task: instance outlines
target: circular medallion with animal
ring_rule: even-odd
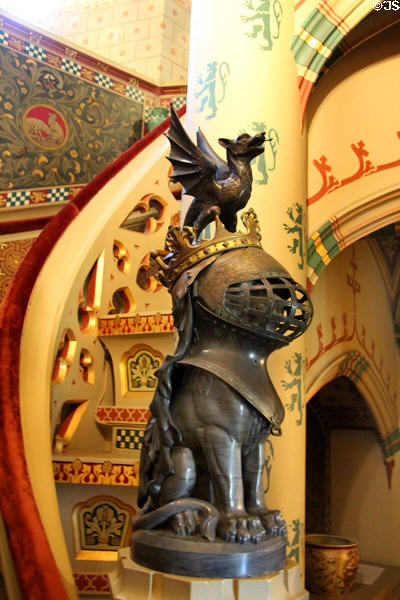
[[[44,105],[36,105],[29,108],[24,115],[23,120],[24,131],[32,142],[41,148],[54,149],[61,147],[67,141],[67,125],[60,113],[51,107]]]

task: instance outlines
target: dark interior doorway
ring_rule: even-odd
[[[331,533],[331,523],[332,519],[331,510],[331,430],[336,429],[365,429],[377,432],[375,420],[366,402],[354,383],[348,377],[340,376],[328,383],[308,402],[306,412],[307,417],[306,440],[306,533]]]

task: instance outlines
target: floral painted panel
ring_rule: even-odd
[[[103,87],[99,87],[82,79],[14,51],[0,46],[0,190],[8,190],[61,185],[87,183],[142,135],[143,105],[133,99],[123,97]]]

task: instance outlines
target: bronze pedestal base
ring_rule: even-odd
[[[270,537],[256,545],[248,544],[243,545],[219,541],[207,542],[199,535],[187,537],[179,537],[166,530],[141,530],[134,532],[132,538],[132,559],[138,564],[157,571],[190,577],[213,578],[245,578],[262,576],[283,569],[285,564],[285,558],[286,540],[279,537]]]

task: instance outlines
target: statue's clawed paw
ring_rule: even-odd
[[[276,536],[287,537],[287,529],[285,520],[283,518],[282,513],[278,510],[268,510],[260,516],[262,522],[268,535],[272,536]]]
[[[256,544],[267,536],[259,517],[241,516],[239,517],[229,517],[221,518],[218,525],[218,534],[224,541],[240,543],[240,544],[251,543]]]
[[[174,533],[180,536],[185,536],[192,535],[196,532],[197,524],[197,511],[190,510],[186,510],[175,515],[171,519],[171,523]]]

